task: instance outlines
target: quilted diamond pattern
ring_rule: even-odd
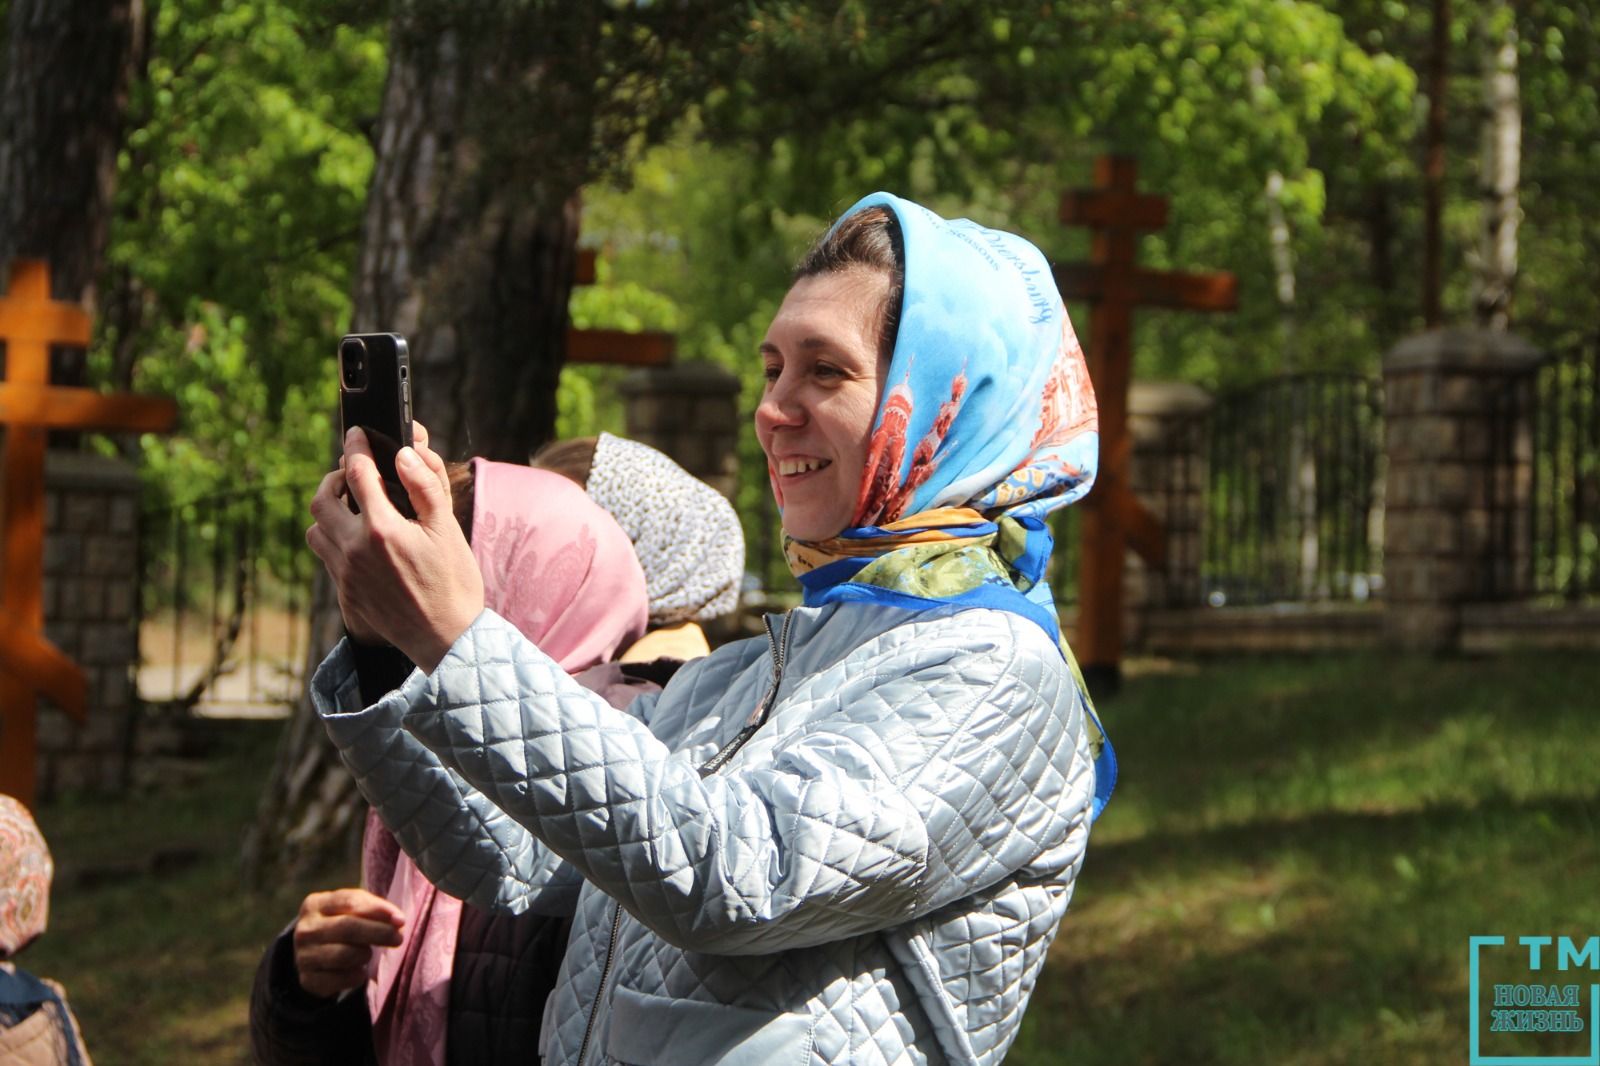
[[[793,1060],[820,1063],[998,1062],[1005,1054],[1067,903],[1086,847],[1093,776],[1077,689],[1059,655],[1033,624],[993,610],[921,614],[853,605],[792,611],[785,667],[768,718],[719,771],[702,777],[699,767],[739,733],[774,685],[773,657],[764,639],[732,646],[684,669],[662,694],[619,713],[583,689],[504,621],[485,611],[429,678],[418,673],[374,707],[360,708],[347,661],[337,651],[317,674],[318,707],[364,793],[430,878],[477,904],[511,909],[577,905],[577,923],[544,1032],[546,1062],[574,1063],[592,1026],[589,1062],[605,1061],[611,1003],[618,987],[634,991],[630,1018],[660,1001],[706,1004],[694,1032],[714,1044],[727,1016],[727,1061],[738,1061],[737,1021],[754,1012],[809,1019],[810,1045]]]

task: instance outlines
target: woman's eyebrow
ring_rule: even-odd
[[[824,337],[814,335],[803,338],[794,345],[801,350],[833,350],[838,346],[832,341]],[[762,341],[757,350],[762,354],[783,355],[779,347],[770,341]]]

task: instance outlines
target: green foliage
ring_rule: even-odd
[[[215,4],[166,0],[155,9],[153,59],[134,104],[110,269],[141,313],[110,317],[96,365],[109,382],[133,365],[136,385],[178,394],[185,410],[181,438],[143,442],[155,500],[170,500],[241,482],[313,480],[327,462],[330,342],[343,327],[371,152],[361,131],[377,109],[384,64],[383,20],[402,11],[413,33],[483,18],[506,20],[505,48],[548,56],[597,32],[596,54],[555,70],[550,100],[528,87],[500,114],[494,142],[539,136],[540,112],[570,111],[561,92],[605,74],[583,172],[609,175],[587,189],[583,242],[602,250],[600,282],[573,295],[575,325],[673,329],[684,357],[710,359],[741,374],[747,411],[760,389],[753,353],[800,250],[841,208],[880,187],[1027,234],[1060,262],[1084,258],[1089,239],[1056,221],[1060,192],[1089,184],[1093,157],[1111,149],[1138,156],[1142,188],[1170,198],[1168,226],[1141,239],[1141,261],[1153,267],[1236,272],[1242,301],[1234,314],[1141,311],[1135,333],[1136,372],[1230,389],[1286,369],[1374,371],[1385,349],[1420,325],[1421,187],[1419,142],[1430,9],[1380,0],[1186,0],[1167,4],[771,0],[720,9],[698,29],[656,4],[602,12],[579,5],[280,0]],[[1462,0],[1453,12],[1445,247],[1447,317],[1467,319],[1478,217],[1479,65],[1493,19],[1515,18],[1525,107],[1522,263],[1514,325],[1545,345],[1591,330],[1600,310],[1600,218],[1589,179],[1600,167],[1600,59],[1594,4],[1534,0],[1498,15],[1487,0]],[[571,368],[562,375],[559,428],[564,436],[622,427],[616,368]],[[1278,303],[1266,190],[1276,174],[1297,289],[1292,308]],[[762,462],[746,439],[740,505],[754,536],[769,523]]]
[[[149,507],[266,483],[313,484],[327,466],[334,398],[331,349],[349,314],[349,279],[372,154],[360,127],[375,111],[385,63],[377,29],[320,25],[309,17],[313,4],[165,0],[152,13],[152,51],[146,79],[138,87],[119,175],[118,214],[107,259],[114,295],[136,308],[132,317],[114,318],[91,356],[92,373],[105,382],[132,368],[127,385],[176,397],[181,411],[180,431],[172,437],[147,436],[140,442]]]

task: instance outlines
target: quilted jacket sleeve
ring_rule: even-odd
[[[724,769],[706,777],[637,722],[577,686],[501,618],[485,611],[415,695],[405,725],[449,766],[667,941],[687,950],[727,954],[777,951],[893,926],[976,892],[1038,861],[1084,817],[1082,775],[1093,771],[1075,755],[1083,717],[1066,666],[1035,625],[998,612],[982,611],[937,623],[904,625],[783,694],[777,714],[803,717],[799,729],[773,723]],[[456,849],[485,876],[521,869],[519,860],[448,842],[428,843],[428,849]]]
[[[567,916],[573,913],[582,879],[577,871],[489,801],[401,727],[402,714],[426,680],[417,672],[372,706],[364,706],[348,641],[337,646],[313,676],[312,698],[344,762],[367,801],[428,878],[447,893],[486,907],[497,901],[501,910]]]

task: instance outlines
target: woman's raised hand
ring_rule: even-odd
[[[314,524],[307,530],[307,542],[323,563],[333,581],[348,629],[357,639],[388,641],[425,672],[430,673],[485,606],[481,572],[453,514],[448,477],[442,459],[428,447],[427,431],[415,423],[415,446],[400,449],[396,470],[418,516],[414,522],[401,515],[388,498],[366,437],[358,427],[347,433],[342,467],[326,475],[311,502]],[[360,507],[360,514],[351,513],[344,498],[347,491]]]
[[[357,887],[309,894],[303,902],[291,937],[298,981],[305,991],[317,997],[332,998],[345,990],[365,985],[374,948],[400,947],[405,916],[392,902]]]

